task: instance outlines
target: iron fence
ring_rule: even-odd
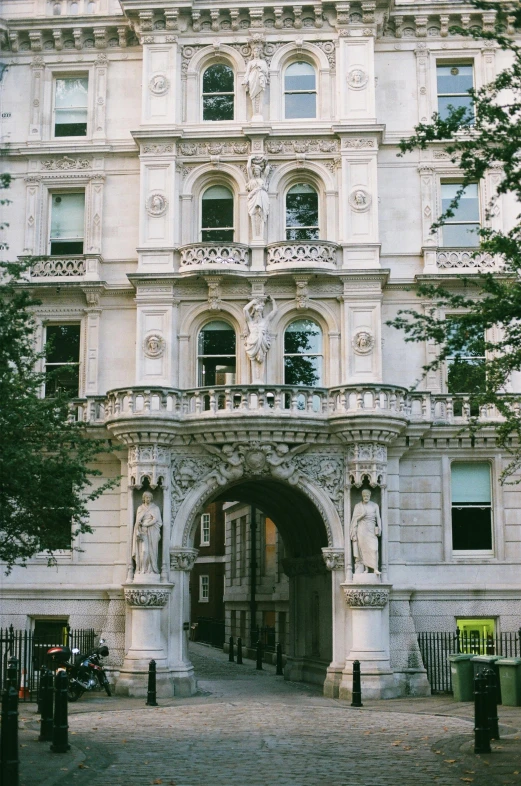
[[[194,636],[194,640],[199,642],[206,643],[219,648],[223,648],[225,640],[225,621],[202,617],[197,617],[197,627]]]
[[[93,650],[95,646],[95,634],[94,629],[81,629],[75,630],[67,626],[62,636],[58,635],[52,639],[47,636],[35,636],[33,632],[25,630],[15,630],[12,626],[0,630],[0,692],[5,682],[7,667],[9,659],[15,657],[18,663],[18,684],[20,700],[29,702],[37,700],[41,667],[50,665],[46,659],[46,652],[50,647],[64,645],[72,648],[78,648],[82,654]]]
[[[521,657],[521,629],[516,632],[505,632],[492,635],[478,635],[473,632],[469,633],[457,630],[453,632],[423,632],[418,635],[418,642],[424,666],[426,670],[433,694],[438,693],[452,693],[452,681],[449,656],[453,654],[498,655],[509,657]]]

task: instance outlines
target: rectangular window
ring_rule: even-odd
[[[46,330],[45,369],[45,397],[53,396],[58,392],[66,392],[72,397],[77,397],[79,393],[80,324],[62,324],[60,325],[47,325]]]
[[[446,222],[442,227],[442,246],[453,248],[474,248],[479,246],[479,237],[478,232],[480,224],[478,186],[476,183],[467,185],[461,196],[457,208],[453,209],[454,215],[446,220]],[[461,187],[462,183],[442,183],[441,190],[442,212],[448,210],[452,201]]]
[[[462,618],[457,618],[456,623],[458,633],[459,649],[460,653],[465,653],[477,655],[491,655],[495,654],[495,620],[491,618],[476,618],[472,619]]]
[[[206,546],[210,545],[210,514],[204,512],[201,516],[201,535],[200,546]]]
[[[209,602],[209,575],[200,575],[199,580],[199,602]]]
[[[452,527],[453,551],[483,551],[492,552],[492,522],[490,465],[486,462],[453,462],[451,467]]]
[[[469,119],[473,116],[473,103],[468,91],[473,88],[473,68],[472,64],[437,64],[437,80],[438,112],[442,120],[448,119],[449,113],[449,105],[457,109],[463,106],[467,111],[467,115]]]
[[[458,352],[447,357],[447,388],[449,393],[456,394],[478,394],[484,391],[486,380],[486,371],[485,340],[483,335],[479,339],[470,341]],[[452,324],[456,321],[458,317],[450,317]]]
[[[50,255],[82,255],[84,250],[84,230],[85,192],[81,193],[61,193],[52,195],[51,212]]]
[[[55,79],[54,102],[55,117],[54,122],[54,137],[83,137],[87,135],[87,117],[88,77],[69,77]]]

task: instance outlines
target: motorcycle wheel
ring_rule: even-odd
[[[67,694],[69,702],[75,702],[81,697],[84,692],[84,690],[81,686],[76,683],[69,683]]]

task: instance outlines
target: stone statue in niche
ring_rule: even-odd
[[[382,526],[379,507],[376,503],[371,502],[371,492],[365,488],[362,492],[362,501],[356,504],[352,516],[350,528],[350,537],[353,544],[353,551],[355,562],[355,574],[373,571],[375,575],[380,576],[379,565],[379,538],[382,532]]]
[[[248,63],[242,85],[246,85],[252,104],[253,116],[252,120],[262,120],[262,106],[264,94],[267,86],[269,77],[268,66],[263,56],[263,48],[261,44],[257,43],[252,46],[252,57]]]
[[[261,235],[269,213],[269,200],[267,188],[267,183],[270,167],[265,156],[261,155],[253,155],[248,158],[247,168],[248,180],[246,186],[248,193],[247,201],[248,211],[252,222],[253,234],[256,238]]]
[[[142,498],[142,503],[137,510],[133,535],[132,554],[136,567],[136,574],[159,574],[158,559],[159,543],[162,525],[162,519],[160,509],[153,501],[153,494],[149,491],[144,491]]]
[[[243,309],[248,329],[248,333],[245,343],[246,352],[251,361],[252,375],[252,383],[264,383],[264,365],[267,353],[271,345],[271,338],[269,330],[269,326],[278,310],[273,296],[267,296],[259,296],[250,301]],[[265,305],[267,300],[271,300],[272,308],[270,313],[265,316]]]

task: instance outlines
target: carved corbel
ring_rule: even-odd
[[[220,9],[211,9],[210,11],[211,23],[211,27],[212,31],[217,32],[220,30]]]
[[[221,287],[221,276],[208,276],[204,278],[208,288],[208,304],[210,310],[218,311],[221,310],[221,294],[222,296]]]
[[[309,278],[305,277],[295,276],[294,278],[296,290],[295,295],[295,303],[297,309],[305,309],[309,307],[309,291],[308,286]]]
[[[52,31],[54,42],[55,49],[60,52],[63,48],[63,44],[62,31],[58,29]]]
[[[349,24],[350,3],[337,3],[336,8],[337,16],[336,20],[336,24],[337,28],[347,27]]]
[[[345,557],[343,549],[327,548],[322,548],[322,554],[327,570],[331,571],[338,570],[343,570],[345,567]]]
[[[415,16],[415,32],[417,37],[422,38],[427,37],[427,31],[428,17],[424,16]]]
[[[141,32],[149,31],[153,31],[153,12],[149,11],[141,11],[139,14],[139,23]]]
[[[95,47],[98,49],[105,49],[107,45],[106,28],[95,28],[94,31]]]
[[[42,51],[42,35],[41,31],[29,31],[30,47],[33,52],[38,52]]]
[[[274,7],[273,9],[275,17],[274,28],[277,29],[282,29],[283,27],[283,8],[281,7]]]
[[[449,16],[445,16],[443,15],[441,16],[440,17],[440,33],[441,37],[447,37],[448,35],[449,23]]]
[[[251,29],[262,29],[264,26],[263,22],[264,12],[264,7],[258,8],[249,8],[250,24]]]
[[[324,23],[322,9],[322,4],[315,4],[313,7],[315,17],[314,26],[317,28],[322,28]]]
[[[73,29],[72,33],[74,39],[75,47],[78,51],[82,49],[82,30],[80,29]]]
[[[192,28],[194,32],[199,32],[201,29],[201,12],[198,10],[192,9],[191,13],[192,19]]]
[[[362,2],[362,23],[365,24],[371,25],[375,23],[375,16],[376,2]]]
[[[238,8],[234,8],[229,10],[229,12],[231,20],[231,28],[234,32],[235,31],[239,30],[239,10]]]
[[[180,548],[170,550],[170,565],[171,569],[176,570],[190,572],[194,566],[199,552],[197,549],[189,548]]]
[[[395,16],[394,18],[395,30],[395,37],[397,38],[401,38],[402,36],[403,26],[404,20],[403,16]]]
[[[125,27],[118,27],[117,30],[119,45],[120,47],[125,48],[127,45],[127,28]]]
[[[493,32],[495,28],[496,20],[496,13],[493,11],[482,12],[482,16],[483,30],[485,32]]]
[[[10,31],[9,34],[9,39],[10,43],[11,51],[15,53],[19,51],[19,36],[18,32],[14,31]]]
[[[295,29],[301,29],[303,25],[302,18],[302,6],[293,6],[294,24]]]
[[[164,14],[165,14],[166,30],[178,30],[178,23],[179,9],[174,8],[172,9],[165,9]]]
[[[461,17],[461,25],[463,29],[467,30],[470,26],[470,24],[471,18],[469,14],[462,14]]]

